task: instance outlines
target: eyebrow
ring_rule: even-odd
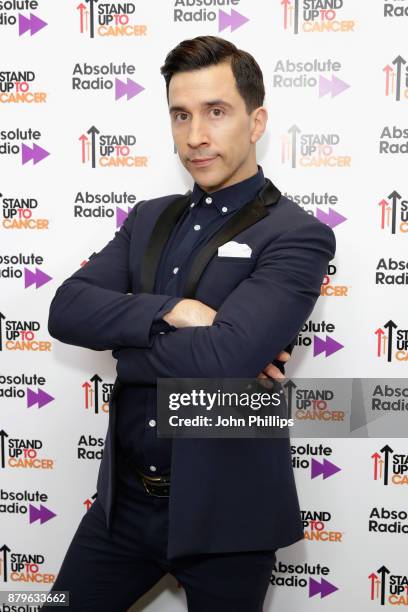
[[[201,103],[202,108],[203,107],[218,106],[224,106],[231,109],[232,105],[229,103],[221,99],[214,99],[216,100],[212,100]],[[169,113],[176,111],[188,112],[186,108],[180,105],[172,105],[169,109]]]

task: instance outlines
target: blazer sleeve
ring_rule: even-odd
[[[129,267],[129,246],[136,213],[141,201],[134,206],[127,218],[110,242],[100,251],[92,255],[84,266],[75,272],[59,286],[52,300],[49,311],[48,328],[49,334],[62,342],[95,350],[111,350],[122,347],[150,347],[153,337],[150,333],[152,323],[156,314],[167,301],[175,296],[144,293],[132,294]]]
[[[312,217],[306,224],[289,230],[273,241],[260,253],[254,271],[236,287],[221,305],[211,326],[201,326],[180,328],[170,334],[155,336],[152,346],[147,349],[127,348],[112,352],[117,361],[117,373],[120,381],[126,383],[153,383],[160,377],[212,378],[217,377],[255,377],[270,361],[272,355],[276,355],[284,348],[293,344],[302,326],[314,308],[328,264],[335,254],[336,242],[332,229]]]

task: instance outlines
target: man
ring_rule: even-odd
[[[172,133],[181,162],[194,179],[193,191],[138,202],[113,240],[60,286],[50,306],[49,333],[63,342],[96,350],[112,350],[117,363],[117,376],[111,398],[108,430],[97,483],[97,499],[83,518],[70,545],[53,590],[69,590],[73,611],[123,612],[166,573],[171,572],[185,588],[189,612],[260,612],[267,590],[277,548],[288,546],[304,537],[291,462],[288,438],[174,438],[156,437],[156,378],[263,378],[279,374],[296,341],[297,334],[314,307],[327,266],[335,251],[334,232],[281,194],[256,162],[256,144],[265,130],[267,121],[262,72],[252,56],[219,37],[203,36],[182,42],[168,54],[161,70],[165,78]]]

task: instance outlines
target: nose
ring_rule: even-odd
[[[205,128],[205,123],[199,117],[191,119],[187,142],[190,147],[195,148],[199,147],[203,145],[208,145],[209,141]]]

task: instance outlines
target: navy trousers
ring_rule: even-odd
[[[69,612],[124,612],[167,573],[172,574],[185,590],[189,612],[261,612],[276,558],[273,550],[192,555],[169,561],[166,557],[168,526],[168,498],[151,497],[144,489],[143,485],[122,456],[118,454],[117,465],[118,472],[116,501],[111,534],[106,528],[104,512],[97,498],[83,517],[73,537],[51,591],[69,591],[70,599]],[[44,610],[64,610],[53,606],[45,606]]]

